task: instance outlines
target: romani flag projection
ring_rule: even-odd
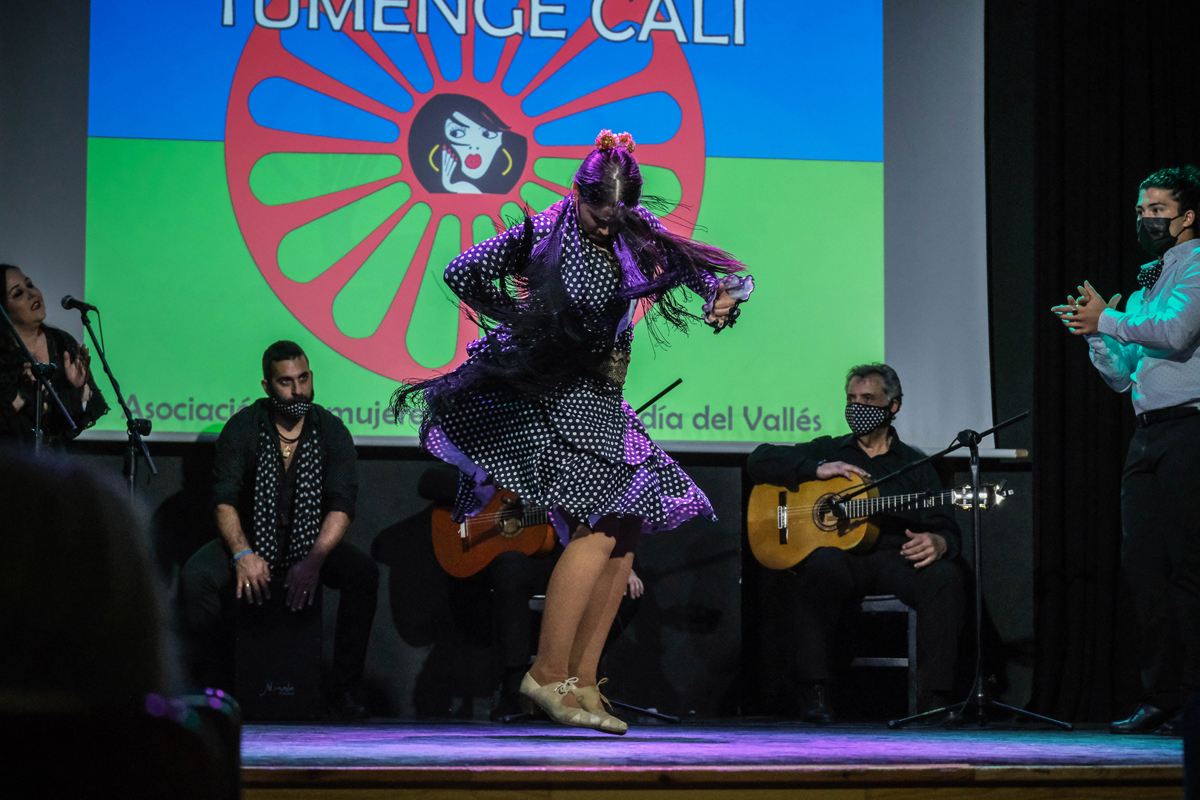
[[[153,419],[157,431],[210,432],[257,394],[260,352],[276,338],[296,339],[310,353],[318,396],[360,436],[412,436],[416,421],[388,419],[385,401],[397,382],[453,369],[478,334],[441,278],[454,255],[569,193],[574,171],[602,128],[632,132],[648,195],[669,228],[731,250],[750,265],[760,289],[734,332],[713,338],[703,326],[660,351],[640,334],[625,394],[638,403],[678,376],[709,374],[720,363],[721,381],[689,380],[652,412],[660,439],[754,439],[764,419],[817,418],[806,430],[784,431],[799,440],[821,431],[821,411],[835,424],[842,399],[808,377],[835,365],[883,356],[881,3],[766,2],[762,0],[208,0],[164,3],[147,0],[92,0],[86,290],[104,309],[112,352],[132,354],[121,369],[135,414]],[[795,343],[781,371],[779,353],[759,349],[836,322],[851,296],[867,322],[840,341]],[[710,424],[717,408],[727,410],[723,428]]]

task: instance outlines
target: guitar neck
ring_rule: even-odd
[[[949,490],[934,494],[917,493],[868,498],[854,498],[843,503],[847,513],[852,518],[865,517],[893,510],[904,510],[933,508],[953,501],[954,492]]]

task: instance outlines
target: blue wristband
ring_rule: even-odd
[[[231,567],[235,567],[238,560],[245,555],[253,552],[253,549],[248,549],[239,553],[232,558],[230,563]]]

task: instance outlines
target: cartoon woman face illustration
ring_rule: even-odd
[[[441,193],[480,194],[505,193],[514,186],[524,167],[527,151],[527,138],[509,129],[482,101],[465,95],[445,94],[433,97],[418,113],[414,120],[409,142],[410,159],[417,177],[427,190]]]
[[[488,171],[503,141],[503,132],[490,130],[478,124],[463,114],[457,111],[445,121],[445,134],[462,165],[464,175],[471,179],[478,179]]]

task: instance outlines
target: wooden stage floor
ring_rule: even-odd
[[[1182,740],[1157,736],[1116,737],[1099,728],[1063,732],[1013,726],[888,730],[882,725],[842,725],[819,728],[799,723],[722,721],[705,724],[632,726],[627,736],[617,737],[541,723],[522,724],[395,722],[245,725],[242,748],[244,786],[246,798],[382,798],[386,797],[587,798],[656,797],[713,800],[720,798],[803,798],[906,800],[913,798],[1175,798],[1182,798]]]

